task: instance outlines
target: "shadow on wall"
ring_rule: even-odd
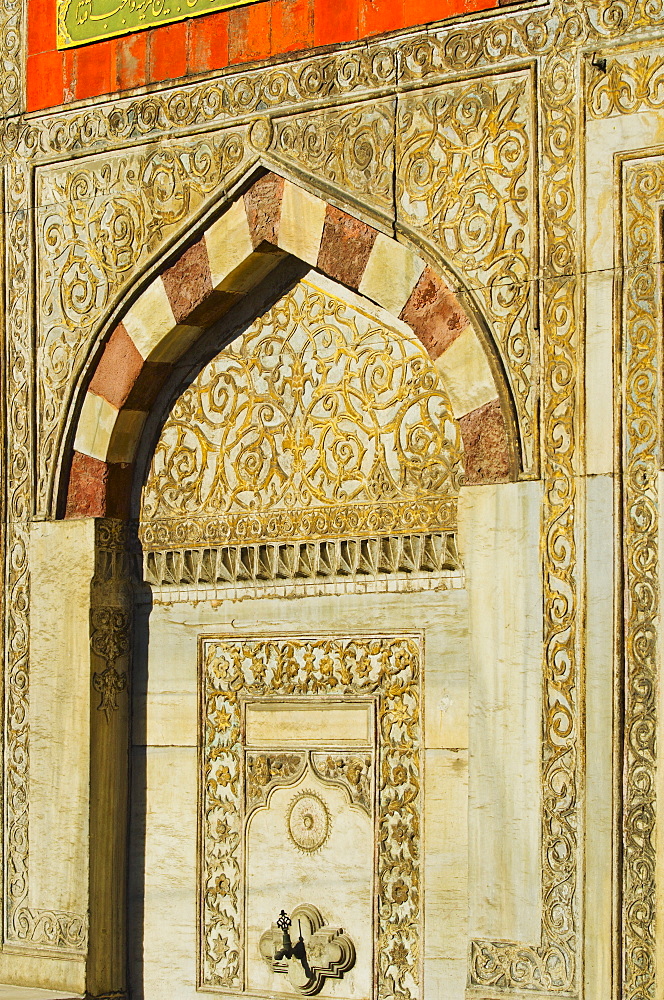
[[[147,808],[147,697],[135,697],[136,692],[146,692],[148,684],[148,662],[149,620],[152,609],[152,600],[134,607],[134,638],[132,656],[132,675],[131,692],[132,702],[130,764],[129,854],[128,917],[128,954],[132,980],[128,986],[133,1000],[144,1000],[143,952],[144,948]],[[173,822],[178,820],[174,815]]]

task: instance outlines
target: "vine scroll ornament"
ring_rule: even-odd
[[[656,870],[657,704],[658,699],[660,590],[659,577],[659,537],[660,505],[658,483],[661,466],[661,376],[662,366],[661,253],[660,230],[664,191],[664,160],[654,159],[622,164],[623,212],[622,363],[622,424],[625,615],[622,837],[623,996],[630,1000],[654,997],[656,984],[655,933],[657,902]]]
[[[91,650],[106,663],[105,670],[94,672],[92,681],[94,689],[101,695],[98,710],[103,712],[108,723],[113,712],[118,710],[117,695],[127,688],[127,676],[126,671],[119,672],[116,668],[116,661],[126,655],[129,648],[129,621],[127,613],[123,608],[92,608],[91,615]]]

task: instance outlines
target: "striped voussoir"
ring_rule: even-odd
[[[503,481],[511,479],[507,431],[494,378],[483,347],[452,289],[410,249],[282,178],[267,173],[224,212],[178,260],[159,274],[131,305],[106,342],[86,392],[76,428],[67,495],[66,517],[126,515],[133,460],[146,416],[173,367],[204,330],[220,318],[270,273],[286,255],[293,255],[398,316],[411,327],[428,352],[444,380],[464,440],[467,481],[474,483]]]

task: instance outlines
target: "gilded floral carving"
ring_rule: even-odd
[[[362,807],[367,814],[371,816],[373,790],[372,786],[373,764],[372,756],[368,753],[360,754],[333,752],[316,752],[311,755],[312,764],[314,771],[321,779],[340,784],[346,789],[352,802]]]
[[[534,277],[536,270],[536,212],[533,172],[534,135],[531,79],[527,73],[441,87],[408,94],[399,102],[397,152],[397,203],[400,220],[413,230],[424,235],[437,248],[481,302],[501,348],[518,408],[525,468],[530,471],[536,462],[534,413],[537,394],[537,355],[530,328]]]
[[[27,219],[31,208],[28,165],[14,160],[6,170],[5,201],[8,211],[6,227],[7,269],[6,329],[10,348],[6,373],[9,404],[6,417],[10,440],[7,470],[6,584],[7,592],[7,612],[5,616],[5,676],[6,680],[5,777],[4,785],[6,848],[4,859],[6,876],[5,940],[34,947],[68,951],[82,951],[86,946],[88,921],[84,915],[31,907],[28,902],[29,790],[29,611],[30,605],[29,526],[31,511],[31,431],[29,415],[31,409],[33,360],[30,328],[27,318],[31,292],[30,265],[32,246]]]
[[[245,760],[245,798],[247,811],[251,810],[264,803],[273,787],[278,784],[288,784],[296,780],[302,772],[306,763],[306,755],[302,753],[271,753],[247,752]],[[230,725],[231,717],[225,709],[221,709],[219,714],[216,718],[218,726]]]
[[[108,723],[113,712],[118,710],[117,696],[127,688],[127,671],[117,671],[116,662],[127,654],[129,648],[130,634],[129,618],[125,610],[119,607],[96,607],[91,610],[91,649],[105,664],[104,669],[93,673],[92,681],[94,690],[100,694],[98,710],[103,712]]]
[[[412,515],[422,518],[444,509],[457,495],[462,456],[460,434],[440,378],[418,340],[404,327],[391,329],[357,307],[304,279],[202,370],[176,402],[161,431],[142,496],[141,537],[151,549],[182,535],[190,523],[213,522],[225,543],[298,540],[369,533],[368,517],[376,528],[391,522],[391,532],[408,527]],[[434,530],[443,526],[433,523],[418,530]]]

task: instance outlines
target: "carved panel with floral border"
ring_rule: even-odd
[[[240,695],[251,698],[296,695],[378,697],[379,762],[377,891],[379,896],[376,971],[378,996],[398,996],[404,1000],[420,997],[421,886],[418,842],[421,799],[420,729],[421,683],[421,636],[408,635],[365,637],[306,637],[277,635],[253,639],[211,635],[200,640],[200,679],[203,708],[201,800],[200,985],[207,989],[235,992],[243,989],[240,932],[243,902],[241,865],[243,762]],[[349,779],[348,768],[342,766],[344,785]]]
[[[661,442],[662,313],[661,300],[661,216],[664,204],[664,161],[660,156],[649,161],[622,163],[623,195],[621,209],[623,221],[621,318],[623,485],[622,513],[624,601],[624,734],[623,738],[622,841],[623,997],[632,1000],[654,995],[656,980],[655,924],[657,908],[656,857],[657,703],[658,699],[660,599],[659,574],[659,528],[660,510],[658,475],[662,463]]]

